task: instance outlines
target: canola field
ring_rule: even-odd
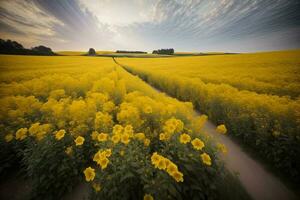
[[[291,181],[299,184],[300,176],[300,58],[300,50],[288,51],[250,54],[226,55],[146,59],[140,58],[121,58],[115,59],[130,72],[137,75],[150,84],[164,92],[183,101],[191,101],[200,112],[206,114],[216,124],[225,123],[230,135],[237,138],[253,152],[275,168],[284,176]]]
[[[207,119],[206,115],[196,116],[191,103],[178,101],[156,91],[140,79],[130,74],[120,67],[110,58],[67,56],[46,57],[42,56],[0,56],[0,125],[1,129],[0,138],[0,175],[8,174],[12,168],[18,167],[30,182],[32,190],[29,196],[34,199],[60,199],[80,183],[86,183],[89,187],[89,199],[215,199],[247,199],[234,176],[228,173],[219,158],[220,154],[226,153],[226,147],[221,144],[215,144],[202,129]],[[222,134],[226,134],[226,127],[221,123],[217,130]],[[232,193],[233,189],[239,192]]]

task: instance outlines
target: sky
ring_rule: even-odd
[[[236,52],[247,52],[289,49],[300,49],[300,0],[0,0],[0,38],[16,40],[28,48],[39,45],[45,45],[50,47],[54,50],[81,50],[86,51],[91,47],[97,50],[136,50],[149,51],[162,48],[173,48],[177,51],[186,51],[205,52],[209,51]]]

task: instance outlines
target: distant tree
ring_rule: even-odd
[[[161,49],[155,50],[151,53],[156,54],[163,54],[170,55],[174,54],[174,49],[172,48],[168,49]]]
[[[91,48],[90,48],[88,52],[88,55],[91,56],[95,56],[96,54],[96,53],[95,49]]]
[[[54,55],[54,53],[51,49],[51,48],[45,46],[39,45],[41,46],[34,47],[31,49],[33,52],[39,55]]]

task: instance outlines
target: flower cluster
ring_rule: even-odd
[[[183,122],[180,120],[175,118],[171,118],[166,121],[163,127],[164,132],[159,135],[159,139],[163,141],[168,141],[172,136],[175,133],[181,132],[183,130],[184,126]]]
[[[100,150],[94,155],[93,160],[94,161],[99,165],[100,165],[102,170],[103,170],[107,167],[109,163],[109,159],[108,159],[111,155],[112,154],[112,150],[110,149],[106,149],[104,150]]]
[[[155,168],[166,171],[166,172],[176,180],[176,182],[183,182],[183,175],[178,169],[177,165],[172,162],[172,161],[167,158],[164,157],[160,155],[156,152],[154,152],[151,157],[151,161]]]

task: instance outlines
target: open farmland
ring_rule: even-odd
[[[1,163],[0,171],[1,175],[7,174],[17,166],[24,174],[25,180],[29,180],[31,189],[30,198],[45,199],[60,199],[68,192],[72,191],[75,186],[81,183],[88,183],[89,199],[140,199],[153,197],[157,199],[179,198],[186,199],[220,199],[224,197],[230,199],[248,199],[248,196],[235,177],[226,170],[219,158],[219,154],[225,153],[225,146],[216,145],[202,129],[207,116],[195,116],[192,104],[181,102],[158,92],[138,78],[133,76],[114,63],[111,58],[64,56],[51,57],[33,56],[0,56],[1,84],[0,97],[1,141],[1,149],[0,153]],[[225,134],[226,130],[225,126],[220,126],[218,132]],[[231,189],[240,192],[230,193]]]
[[[115,59],[129,71],[139,76],[150,84],[176,98],[186,101],[191,101],[199,111],[208,115],[216,124],[225,123],[229,131],[229,135],[237,138],[265,161],[269,163],[291,181],[299,183],[300,177],[300,102],[299,98],[300,86],[300,51],[287,51],[283,52],[275,52],[250,54],[228,55],[193,57],[144,59],[140,58],[132,59],[121,58]]]

